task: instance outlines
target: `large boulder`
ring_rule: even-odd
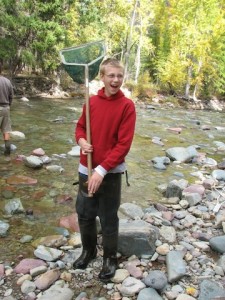
[[[118,250],[121,254],[126,256],[130,256],[134,254],[139,257],[143,255],[153,255],[155,251],[155,243],[159,236],[159,232],[158,228],[153,226],[146,222],[142,220],[134,220],[130,221],[123,219],[119,221],[120,223]]]

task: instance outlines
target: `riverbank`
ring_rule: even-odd
[[[75,98],[79,96],[84,97],[85,93],[85,89],[84,85],[78,84],[67,78],[66,85],[63,80],[59,81],[46,77],[34,76],[19,76],[15,77],[12,81],[14,85],[15,97],[20,99],[23,98],[31,98],[38,97],[43,98],[58,99],[62,99]],[[151,98],[147,98],[143,100],[133,99],[135,102],[143,107],[146,107],[151,104],[160,106],[175,107],[185,108],[189,109],[202,110],[225,111],[225,100],[219,100],[215,97],[209,100],[194,100],[191,98],[188,100],[181,97],[167,96],[159,94]],[[96,93],[98,89],[102,86],[100,81],[94,80],[89,84],[90,91],[90,95]],[[132,98],[131,93],[127,89],[123,89],[124,93],[129,97]],[[63,86],[67,86],[67,88],[63,88]],[[61,85],[58,83],[61,82]]]

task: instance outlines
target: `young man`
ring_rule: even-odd
[[[11,83],[10,80],[5,77],[1,75],[2,69],[2,64],[0,61],[0,126],[3,136],[5,144],[5,149],[4,154],[9,156],[11,152],[10,141],[11,122],[10,117],[10,107],[12,103],[13,95],[13,88]]]
[[[77,124],[75,132],[75,138],[81,149],[79,169],[79,188],[76,205],[83,248],[81,256],[75,261],[74,268],[84,269],[92,259],[96,257],[97,251],[96,247],[97,241],[96,216],[99,216],[102,230],[103,244],[103,267],[99,275],[100,280],[107,281],[114,276],[117,266],[117,257],[118,235],[119,220],[117,214],[120,205],[121,193],[121,175],[126,169],[125,162],[125,158],[130,149],[134,134],[136,115],[134,103],[130,99],[126,98],[120,88],[123,82],[124,69],[118,60],[112,58],[108,58],[100,65],[100,77],[104,84],[104,88],[98,91],[98,95],[90,97],[90,116],[91,138],[91,145],[86,141],[86,109],[84,105],[82,114]],[[90,179],[87,184],[88,175],[87,162],[87,153],[92,153],[92,163],[93,171]],[[88,197],[88,193],[93,194],[93,197]]]

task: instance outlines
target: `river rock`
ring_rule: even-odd
[[[134,254],[138,257],[142,255],[152,255],[155,251],[155,242],[158,238],[159,232],[158,228],[153,226],[142,220],[138,220],[130,221],[121,219],[119,225],[119,234],[118,251],[122,254],[126,256],[130,256]]]
[[[193,300],[197,299],[189,295],[185,294],[182,294],[178,295],[179,296],[175,299],[178,300]]]
[[[113,283],[122,283],[126,278],[130,276],[130,274],[128,270],[126,269],[117,269],[114,276],[111,280]]]
[[[210,239],[209,242],[212,249],[220,253],[225,253],[225,235],[221,236],[217,236]]]
[[[25,244],[23,243],[28,243],[34,238],[32,236],[28,235],[24,235],[24,237],[23,235],[19,241],[20,243]]]
[[[41,300],[47,300],[51,299],[58,300],[71,300],[73,297],[74,293],[70,288],[66,287],[62,287],[60,286],[55,284],[45,291],[43,293],[38,299]]]
[[[64,227],[71,230],[75,232],[79,232],[80,231],[78,221],[78,217],[77,213],[74,213],[68,216],[62,217],[59,221],[59,225],[62,227]]]
[[[44,156],[40,156],[39,159],[42,161],[43,165],[50,164],[51,163],[53,159],[46,155],[42,155]]]
[[[25,138],[25,134],[21,132],[17,131],[11,131],[10,134],[10,138],[13,140],[24,140]]]
[[[151,160],[152,164],[153,162],[153,167],[157,169],[164,170],[166,169],[166,165],[169,165],[170,164],[170,160],[169,157],[165,157],[165,156],[163,157],[156,157]]]
[[[199,300],[207,300],[218,299],[220,300],[220,296],[223,299],[225,296],[225,289],[224,289],[217,283],[211,280],[205,279],[207,280],[203,280],[200,284],[200,293],[198,299]]]
[[[140,266],[140,261],[138,260],[133,260],[129,261],[126,265],[126,270],[128,270],[129,274],[135,278],[137,279],[141,279],[143,277],[143,273],[140,267],[137,266],[138,263]]]
[[[41,290],[44,290],[51,286],[60,276],[60,271],[56,269],[51,269],[53,270],[50,270],[45,273],[40,275],[34,282],[37,288]]]
[[[171,251],[167,254],[166,259],[167,266],[168,280],[170,282],[174,282],[182,278],[186,273],[186,264],[184,260],[183,259],[184,253],[183,253],[180,251],[173,251],[175,250]]]
[[[30,270],[30,275],[33,277],[35,277],[41,274],[46,272],[47,270],[47,266],[39,266]]]
[[[0,264],[0,281],[1,279],[4,275],[4,269],[5,269],[3,264]]]
[[[220,151],[225,151],[225,143],[218,141],[214,141],[214,143],[217,147],[217,150]]]
[[[160,229],[160,236],[166,241],[170,243],[174,243],[176,240],[176,230],[171,226],[166,226],[162,225]]]
[[[206,157],[202,160],[201,164],[202,163],[203,166],[204,164],[204,167],[210,167],[212,168],[217,166],[217,161],[215,159],[207,157]]]
[[[67,240],[63,235],[50,235],[52,236],[41,237],[38,239],[32,242],[32,246],[35,247],[39,247],[37,246],[42,245],[48,247],[55,247],[57,248],[66,244]]]
[[[191,208],[191,206],[194,206],[201,202],[202,198],[202,196],[198,193],[193,193],[183,192],[182,195],[185,201],[186,200]]]
[[[7,232],[10,226],[9,224],[5,222],[0,220],[0,237],[5,237],[7,234]]]
[[[39,258],[41,259],[49,262],[57,260],[62,254],[63,252],[64,251],[53,248],[48,247],[41,245],[40,244],[34,252],[34,255]]]
[[[81,150],[80,146],[75,146],[71,148],[73,149],[72,150],[68,152],[68,155],[76,157],[79,157],[80,155],[80,148]]]
[[[166,286],[168,282],[167,283],[167,278],[164,272],[163,272],[159,270],[153,270],[155,271],[150,271],[148,275],[144,278],[143,282],[144,282],[146,286],[151,287],[159,291],[163,291]]]
[[[137,300],[148,300],[152,299],[157,300],[163,300],[163,298],[159,295],[155,289],[151,288],[143,288],[138,295]]]
[[[183,194],[186,193],[198,193],[202,198],[203,194],[204,196],[205,190],[204,186],[197,184],[191,184],[191,185],[183,189]]]
[[[166,155],[172,160],[178,161],[181,162],[189,162],[195,157],[199,154],[198,153],[195,148],[196,147],[190,146],[186,148],[182,147],[176,147],[170,148],[166,150]]]
[[[41,148],[36,148],[38,149],[34,149],[32,152],[32,156],[33,155],[40,157],[38,156],[44,156],[45,155],[45,151]]]
[[[29,99],[27,97],[23,96],[24,97],[19,98],[19,100],[25,102],[29,102]]]
[[[7,181],[8,184],[15,185],[25,185],[23,184],[29,185],[33,185],[37,184],[37,179],[34,179],[26,176],[20,175],[14,175],[9,177],[8,177],[6,181]]]
[[[218,170],[214,170],[212,173],[212,177],[220,181],[225,181],[225,170],[224,170],[216,169]]]
[[[144,213],[141,207],[135,204],[131,203],[124,203],[120,205],[119,210],[121,212],[126,216],[129,218],[134,219],[139,218],[141,219],[143,217]]]
[[[65,171],[64,168],[58,165],[49,165],[51,166],[46,166],[46,169],[51,172],[56,172],[61,173]]]
[[[221,161],[223,162],[218,163],[218,168],[224,170],[225,170],[225,160]]]
[[[140,280],[136,279],[132,277],[127,277],[122,283],[121,287],[119,287],[119,289],[120,293],[124,296],[133,296],[138,293],[144,288],[146,287],[144,283]]]
[[[25,274],[30,273],[30,270],[36,267],[41,266],[46,266],[46,263],[42,260],[38,259],[26,258],[27,259],[23,259],[14,269],[14,273],[15,272],[18,274]]]
[[[36,287],[36,286],[33,282],[29,280],[25,280],[22,284],[21,286],[21,290],[23,294],[29,294],[31,292],[35,291]]]
[[[160,137],[153,137],[152,140],[153,143],[161,146],[164,146],[164,144],[161,139]]]
[[[24,213],[25,211],[22,204],[20,199],[18,198],[14,198],[16,199],[9,200],[7,204],[6,203],[4,210],[5,208],[5,212],[9,215]]]
[[[169,198],[178,197],[180,200],[182,197],[182,192],[188,185],[188,181],[183,179],[179,180],[174,180],[170,181],[168,185],[167,186],[166,193],[166,197]]]

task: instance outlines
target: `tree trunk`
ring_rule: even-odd
[[[143,34],[142,29],[142,18],[140,18],[140,37],[137,50],[135,62],[136,71],[135,74],[135,83],[137,83],[140,71],[141,63],[141,55],[142,39]]]
[[[192,74],[192,66],[189,66],[188,69],[187,76],[187,80],[185,88],[185,99],[189,99],[190,97],[190,85]]]
[[[138,3],[139,0],[136,0],[134,6],[133,13],[132,11],[132,16],[130,22],[130,30],[128,34],[126,44],[126,48],[124,56],[124,81],[127,81],[129,79],[129,75],[128,71],[129,67],[129,63],[130,53],[132,42],[133,29],[136,15],[136,11]]]
[[[193,100],[196,102],[198,102],[197,95],[198,87],[199,83],[197,79],[194,89],[193,96]],[[198,64],[197,77],[199,75],[202,65],[202,61],[200,60]]]

